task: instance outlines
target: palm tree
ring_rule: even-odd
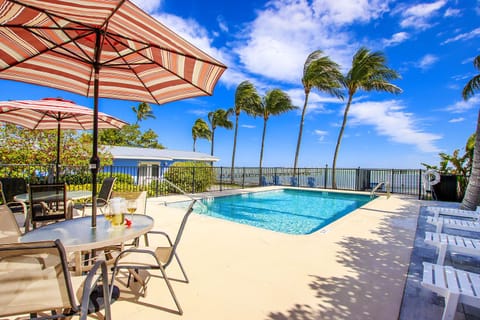
[[[358,90],[362,89],[366,91],[382,91],[397,94],[403,92],[400,88],[389,82],[389,81],[400,78],[399,74],[386,66],[386,59],[382,52],[372,52],[368,49],[363,47],[357,51],[352,60],[352,67],[347,74],[341,81],[343,86],[347,89],[348,95],[348,100],[344,111],[344,115],[335,150],[332,168],[332,188],[336,188],[336,179],[335,174],[337,157],[343,135],[346,125],[348,113],[350,108],[353,96]]]
[[[256,89],[252,83],[248,81],[242,81],[237,88],[235,94],[235,107],[234,105],[235,120],[234,139],[233,146],[231,166],[231,182],[233,185],[234,179],[235,156],[237,140],[239,116],[242,111],[250,115],[254,114],[253,110],[259,106],[261,102],[261,99]]]
[[[294,163],[294,176],[297,168],[299,154],[303,131],[304,121],[306,111],[310,92],[313,88],[326,92],[332,95],[343,99],[343,96],[340,90],[341,86],[340,79],[342,76],[339,70],[339,65],[332,61],[328,56],[324,56],[322,50],[318,50],[311,53],[308,57],[304,65],[302,83],[304,88],[305,96],[304,104],[302,112],[300,124],[297,144]]]
[[[462,209],[475,210],[480,201],[480,110],[477,118],[477,122],[475,144],[473,158],[472,168],[468,184],[461,206]],[[467,82],[462,92],[463,99],[467,100],[475,94],[480,88],[480,72]],[[480,71],[480,55],[473,60],[474,67]]]
[[[222,127],[228,129],[232,129],[233,127],[233,122],[228,119],[229,117],[233,112],[232,108],[227,110],[222,109],[218,109],[216,110],[208,113],[208,119],[210,123],[211,129],[211,154],[213,157],[214,153],[214,143],[215,131],[217,127]]]
[[[192,128],[193,148],[194,153],[196,150],[196,140],[199,138],[206,139],[209,141],[211,140],[211,136],[212,134],[208,125],[203,119],[199,118],[195,122]]]
[[[263,97],[259,106],[255,110],[254,115],[263,117],[264,121],[259,165],[259,184],[261,184],[263,155],[267,123],[268,120],[271,115],[279,115],[298,108],[298,107],[292,105],[290,97],[284,92],[279,89],[274,89],[267,92],[265,96]]]
[[[131,107],[132,109],[136,114],[136,119],[137,117],[135,124],[137,125],[139,121],[145,120],[149,118],[155,119],[156,118],[153,113],[151,106],[147,103],[145,102],[141,102],[136,108],[135,106]]]

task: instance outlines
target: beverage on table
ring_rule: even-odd
[[[124,221],[124,214],[126,211],[127,206],[124,198],[115,197],[110,200],[110,210],[113,215],[111,219],[111,222],[113,226],[118,226],[123,225]]]
[[[118,213],[114,214],[111,221],[113,226],[116,226],[123,225],[124,221],[124,213]]]

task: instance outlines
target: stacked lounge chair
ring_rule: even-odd
[[[437,247],[438,253],[436,264],[425,262],[423,264],[423,275],[422,286],[431,290],[437,294],[445,298],[445,307],[443,313],[442,320],[453,320],[455,316],[458,303],[480,307],[480,274],[466,271],[443,265],[447,251],[472,256],[480,257],[480,240],[472,238],[442,233],[444,227],[452,229],[474,232],[480,232],[479,211],[469,211],[451,208],[431,207],[427,207],[427,211],[434,215],[427,217],[427,222],[436,226],[436,232],[426,232],[425,243]],[[460,219],[441,217],[441,215],[455,217]]]

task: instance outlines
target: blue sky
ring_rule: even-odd
[[[337,162],[337,167],[390,168],[423,168],[420,163],[439,164],[438,152],[452,153],[456,149],[463,149],[468,136],[475,131],[480,95],[475,96],[466,103],[461,97],[462,88],[475,73],[472,59],[480,53],[480,0],[397,1],[379,0],[295,0],[252,1],[136,0],[137,4],[170,28],[227,65],[228,69],[217,84],[213,96],[191,99],[158,106],[152,105],[156,119],[142,122],[142,130],[152,129],[158,133],[160,142],[170,149],[192,150],[191,127],[197,118],[207,119],[207,113],[219,108],[233,107],[235,89],[243,80],[251,80],[262,95],[269,89],[279,88],[287,92],[296,106],[303,107],[304,95],[301,79],[304,62],[309,53],[319,49],[341,65],[343,74],[348,71],[353,54],[362,46],[385,53],[389,67],[399,72],[402,78],[393,82],[404,91],[399,95],[359,91],[354,98]],[[299,165],[303,167],[318,167],[331,166],[344,108],[345,102],[316,91],[312,91],[306,116]],[[293,166],[301,109],[284,115],[272,117],[268,121],[263,166]],[[258,166],[263,124],[263,119],[255,119],[241,114],[238,136],[236,166]],[[89,107],[93,106],[92,99],[52,89],[0,80],[0,100],[17,99],[36,99],[53,96],[66,98]],[[233,130],[217,128],[215,138],[215,155],[221,159],[217,165],[230,166],[233,142]],[[131,122],[136,119],[130,107],[139,104],[135,102],[101,99],[99,110]],[[200,139],[197,143],[197,151],[210,153],[210,143]]]

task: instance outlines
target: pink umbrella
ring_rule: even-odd
[[[199,96],[211,95],[218,80],[227,67],[176,34],[128,0],[0,0],[0,78],[8,79],[47,86],[80,94],[94,98],[94,119],[92,156],[90,163],[92,174],[92,185],[96,184],[98,169],[101,163],[97,153],[98,132],[96,123],[99,97],[154,103],[159,104]],[[96,226],[96,205],[92,209],[92,226]],[[92,202],[96,203],[96,188],[92,187]]]
[[[0,122],[5,122],[21,126],[30,129],[40,130],[57,129],[57,146],[56,169],[56,176],[58,182],[60,157],[60,135],[61,129],[87,130],[93,128],[93,110],[83,106],[78,105],[71,101],[58,98],[46,98],[39,100],[0,101]],[[104,113],[98,112],[98,128],[120,128],[128,123]]]

